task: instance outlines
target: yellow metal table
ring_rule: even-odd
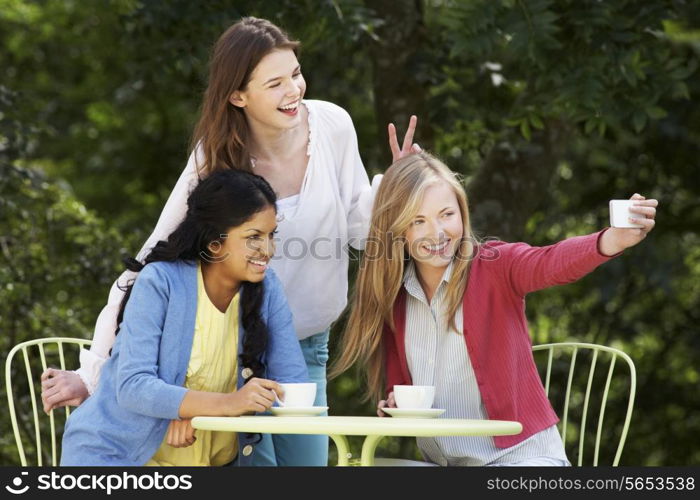
[[[378,443],[385,436],[429,437],[444,436],[494,436],[519,434],[522,430],[522,424],[512,421],[434,418],[428,419],[416,418],[322,416],[243,416],[239,417],[194,417],[191,424],[195,429],[219,431],[285,434],[324,434],[330,436],[336,445],[339,459],[337,465],[348,466],[349,448],[346,436],[366,436],[362,448],[360,465],[369,466],[374,464],[374,454]]]

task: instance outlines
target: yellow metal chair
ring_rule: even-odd
[[[583,465],[584,450],[593,451],[592,465],[597,466],[600,460],[601,440],[610,441],[619,436],[612,465],[617,467],[624,446],[631,419],[636,390],[636,369],[630,357],[618,349],[601,345],[573,342],[533,345],[533,354],[540,370],[547,394],[554,407],[561,419],[559,426],[569,460],[579,466]],[[605,416],[608,400],[610,395],[626,403],[623,420],[615,426],[605,425]],[[416,461],[386,458],[375,460],[375,465],[397,466],[408,465],[427,465]],[[616,365],[621,365],[628,371],[629,377],[614,376]],[[595,431],[595,440],[592,444],[584,438]],[[607,373],[595,369],[607,362]],[[597,419],[589,418],[595,411],[597,406]],[[589,430],[588,426],[593,421],[595,429]]]
[[[41,372],[51,365],[65,370],[69,359],[69,366],[77,366],[79,348],[88,347],[92,342],[84,339],[55,337],[33,340],[20,343],[11,350],[6,361],[5,370],[6,390],[11,421],[22,467],[28,465],[27,457],[28,453],[35,458],[32,465],[58,465],[57,435],[56,428],[61,433],[63,425],[70,414],[68,407],[60,411],[52,410],[48,416],[44,413],[41,398]],[[23,360],[24,371],[19,363],[13,367],[13,358],[21,352]],[[50,443],[50,456],[43,444],[47,439]],[[17,411],[19,406],[24,411]]]
[[[636,391],[636,372],[634,364],[627,354],[615,348],[594,344],[571,342],[533,345],[533,352],[538,366],[542,367],[541,373],[547,395],[561,419],[559,429],[570,461],[577,466],[583,465],[584,450],[593,453],[592,465],[598,467],[602,440],[612,444],[616,451],[611,466],[618,466],[630,424]],[[606,409],[610,397],[625,403],[622,421],[611,424],[605,421]],[[586,442],[585,437],[595,433],[595,443]],[[618,365],[622,366],[622,372],[614,370]],[[603,364],[603,370],[595,370]]]

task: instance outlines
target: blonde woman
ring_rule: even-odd
[[[446,165],[425,152],[399,159],[386,172],[375,201],[365,257],[360,268],[348,323],[330,376],[336,376],[358,361],[367,368],[367,397],[378,401],[378,415],[384,416],[382,408],[395,406],[392,390],[395,384],[435,385],[435,407],[447,409],[443,417],[512,420],[522,422],[524,432],[515,436],[418,438],[418,445],[426,461],[440,465],[570,465],[555,425],[559,421],[546,396],[533,360],[524,307],[525,296],[530,292],[578,280],[624,250],[639,243],[654,226],[657,201],[634,194],[636,221],[642,229],[607,228],[592,234],[570,238],[550,246],[542,247],[496,241],[480,244],[472,235],[467,200],[463,187]]]

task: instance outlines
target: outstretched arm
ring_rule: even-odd
[[[523,296],[531,292],[552,286],[574,282],[592,271],[599,265],[618,255],[624,250],[640,243],[654,227],[658,201],[653,199],[647,200],[643,196],[636,194],[630,199],[637,200],[636,206],[631,209],[639,214],[639,218],[632,221],[643,226],[642,228],[607,228],[600,232],[589,235],[570,238],[545,247],[533,247],[524,243],[508,244],[492,247],[494,257],[508,259],[503,269],[514,291]]]

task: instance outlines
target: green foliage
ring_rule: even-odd
[[[534,343],[569,339],[614,344],[629,353],[637,364],[641,388],[622,464],[697,464],[700,397],[696,391],[700,351],[697,329],[700,297],[699,206],[700,111],[696,103],[700,94],[700,9],[684,0],[461,0],[409,2],[348,0],[165,2],[118,0],[97,2],[0,0],[0,65],[4,85],[18,93],[15,97],[0,86],[0,352],[27,338],[56,334],[88,337],[124,253],[133,255],[146,237],[186,161],[189,138],[205,82],[209,49],[222,31],[243,14],[269,18],[302,42],[302,63],[310,97],[333,101],[348,109],[355,122],[364,163],[370,173],[383,170],[386,123],[379,122],[377,110],[387,108],[373,89],[374,58],[388,22],[379,13],[389,8],[413,20],[418,13],[425,43],[393,69],[398,78],[421,85],[429,114],[419,117],[418,144],[437,153],[479,191],[470,193],[473,221],[484,236],[518,237],[539,246],[607,225],[607,200],[639,192],[661,200],[657,227],[646,241],[578,283],[528,296],[528,312]],[[328,385],[332,414],[373,414],[372,406],[360,403],[362,369],[354,370]],[[414,441],[385,439],[380,446],[384,455],[417,457]],[[14,449],[5,440],[0,445],[1,463],[15,463]],[[415,104],[393,94],[406,116]],[[333,328],[333,343],[344,326],[342,318]]]
[[[695,414],[700,404],[692,388],[700,365],[700,341],[697,334],[700,273],[697,257],[699,244],[700,212],[698,208],[700,138],[696,131],[700,125],[700,109],[679,103],[668,106],[667,118],[649,128],[643,137],[631,132],[608,139],[579,139],[571,149],[568,167],[560,169],[549,190],[553,195],[549,202],[558,209],[544,207],[533,214],[528,232],[531,243],[547,244],[569,235],[592,231],[607,224],[607,199],[627,197],[636,191],[661,200],[657,227],[643,243],[603,266],[578,283],[541,292],[528,299],[528,308],[534,341],[575,339],[615,345],[626,351],[637,364],[640,390],[629,438],[623,456],[623,464],[667,465],[698,464],[700,459],[695,447],[682,444],[696,423]],[[669,427],[671,421],[682,427],[672,432],[658,432]],[[694,81],[690,87],[694,96],[700,92],[700,86]]]
[[[6,353],[17,343],[34,338],[56,336],[79,336],[90,337],[97,314],[103,305],[109,288],[119,269],[119,255],[125,251],[119,247],[120,236],[78,201],[64,184],[52,182],[39,169],[21,165],[20,157],[28,142],[25,129],[12,118],[12,94],[0,87],[0,163],[0,332],[0,352]],[[9,416],[3,411],[0,421],[4,436],[0,450],[0,463],[7,464],[17,462],[16,451],[8,445],[11,439]],[[6,400],[4,382],[0,391],[0,399]]]
[[[698,58],[686,43],[679,43],[681,28],[670,20],[684,17],[690,9],[681,2],[623,0],[615,2],[583,2],[576,0],[477,0],[446,2],[427,2],[435,8],[429,22],[435,25],[444,52],[437,54],[445,60],[435,74],[434,96],[437,121],[443,130],[449,130],[454,123],[470,115],[488,116],[490,125],[504,137],[510,126],[529,142],[533,133],[549,124],[558,128],[564,123],[575,126],[586,135],[594,133],[602,136],[612,128],[641,132],[650,122],[666,116],[665,106],[674,99],[690,99],[686,82],[697,70]]]

